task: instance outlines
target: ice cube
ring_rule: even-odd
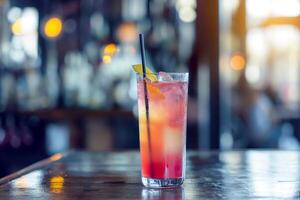
[[[159,74],[158,80],[161,81],[172,81],[173,79],[172,78],[168,73],[164,72],[159,72],[158,76]]]

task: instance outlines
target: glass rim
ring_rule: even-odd
[[[173,80],[168,80],[163,77],[164,76],[159,75],[159,73],[146,73],[146,77],[151,80],[153,79],[157,79],[157,81],[162,82],[166,82],[183,81],[188,81],[189,79],[189,73],[187,72],[172,72],[170,73],[166,72],[166,74]],[[144,78],[143,74],[136,73],[136,76],[138,80],[143,80]]]
[[[169,75],[189,75],[189,72],[163,72],[166,73]],[[154,75],[159,75],[159,71],[158,73],[147,73],[145,74]],[[136,72],[135,73],[136,75],[141,76],[144,74],[140,74]]]

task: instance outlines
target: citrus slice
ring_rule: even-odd
[[[146,78],[152,81],[157,81],[157,78],[155,74],[147,67],[146,68]],[[143,73],[142,64],[136,64],[134,65],[133,66],[133,70],[141,76],[143,75]]]
[[[148,92],[151,99],[152,98],[157,100],[161,100],[165,98],[164,94],[159,90],[160,89],[154,86],[150,83],[147,83]]]

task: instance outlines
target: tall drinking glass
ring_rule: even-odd
[[[157,81],[144,80],[140,75],[137,75],[138,99],[140,148],[142,179],[143,185],[154,188],[163,187],[172,187],[181,185],[184,181],[185,173],[186,138],[187,95],[188,87],[188,73],[168,73],[162,72],[156,75]]]

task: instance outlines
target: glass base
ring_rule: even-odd
[[[155,179],[142,177],[142,182],[145,187],[154,188],[166,188],[177,187],[183,184],[184,178],[178,178],[160,179]]]

